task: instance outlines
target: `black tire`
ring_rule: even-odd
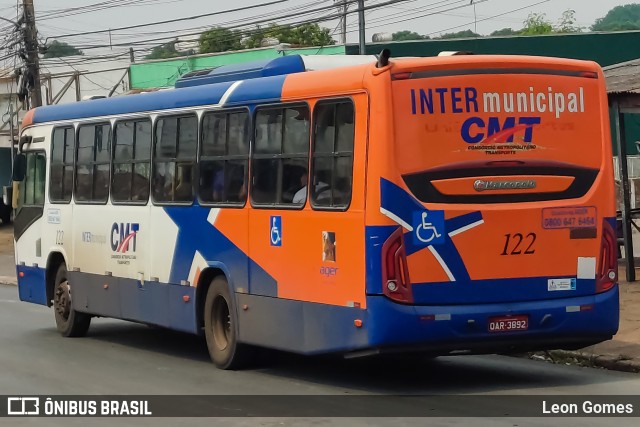
[[[53,298],[53,304],[56,326],[61,335],[65,337],[80,337],[86,335],[90,325],[91,317],[89,314],[78,312],[73,309],[71,297],[71,291],[67,277],[67,271],[66,267],[63,263],[58,269],[55,279]]]
[[[207,293],[204,310],[204,321],[206,341],[210,356],[215,365],[221,369],[237,369],[245,365],[251,358],[252,348],[238,343],[238,324],[234,301],[230,294],[228,283],[224,277],[218,276],[212,280]]]

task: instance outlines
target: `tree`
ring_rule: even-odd
[[[176,43],[177,42],[173,41],[154,47],[149,55],[145,56],[145,59],[165,59],[177,57],[184,55],[176,49]]]
[[[442,39],[447,39],[466,38],[470,38],[481,37],[481,35],[474,32],[470,30],[463,30],[465,31],[461,31],[452,33],[447,33],[443,34],[439,37],[437,38]]]
[[[545,14],[535,13],[531,13],[524,22],[524,26],[520,33],[520,34],[525,35],[535,35],[550,34],[554,32],[554,28],[552,22],[548,21]]]
[[[241,38],[241,34],[238,30],[233,30],[222,27],[215,27],[202,33],[199,39],[200,53],[224,52],[225,51],[238,50],[242,49]]]
[[[54,58],[70,56],[79,55],[83,55],[83,52],[75,47],[64,42],[60,42],[56,40],[54,40],[47,46],[44,54],[44,58]]]
[[[514,30],[511,28],[505,28],[498,30],[494,31],[489,35],[492,36],[505,36],[518,35],[521,33],[518,31]]]
[[[392,40],[395,41],[422,40],[429,39],[429,36],[424,36],[412,31],[405,30],[403,31],[396,32],[392,34]]]
[[[583,28],[584,27],[576,26],[575,10],[568,9],[563,12],[562,16],[559,21],[557,26],[555,28],[555,33],[577,33],[582,32]]]
[[[286,43],[298,46],[322,46],[335,44],[329,29],[321,27],[316,23],[308,23],[297,26],[285,25],[279,25],[271,22],[268,27],[264,28],[258,27],[247,37],[242,42],[243,47],[248,48],[254,48],[262,46],[263,40],[270,39],[278,40],[279,43]]]
[[[591,27],[591,31],[612,31],[635,30],[640,30],[640,4],[635,3],[622,6],[617,6],[612,9],[602,18],[597,19]]]

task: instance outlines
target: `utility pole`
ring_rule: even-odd
[[[40,69],[39,64],[37,32],[35,22],[35,14],[33,0],[23,0],[24,16],[25,20],[24,39],[27,61],[26,68],[28,72],[27,74],[33,78],[33,88],[31,92],[31,108],[37,107],[42,105],[42,98],[40,78]]]
[[[358,6],[359,28],[359,55],[365,55],[366,45],[365,22],[364,5],[364,0],[358,0]]]
[[[338,7],[339,12],[341,16],[339,24],[340,30],[340,43],[344,45],[346,42],[346,36],[347,28],[346,30],[347,20],[347,15],[348,5],[347,0],[334,0],[334,2]]]

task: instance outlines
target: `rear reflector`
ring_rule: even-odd
[[[596,79],[598,78],[598,74],[596,72],[592,72],[588,71],[590,72],[581,72],[579,73],[579,77],[590,78]]]
[[[411,78],[411,73],[407,72],[405,73],[401,73],[393,74],[392,79],[395,80],[403,80]]]
[[[395,301],[405,303],[409,303],[413,302],[413,297],[407,264],[406,253],[404,243],[403,229],[400,227],[386,240],[382,247],[382,286],[384,295]]]
[[[600,252],[600,265],[597,272],[596,281],[596,292],[599,293],[604,292],[612,288],[617,283],[617,238],[614,230],[611,224],[607,220],[603,220],[602,237]]]

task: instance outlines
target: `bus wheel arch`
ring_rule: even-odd
[[[69,283],[66,264],[63,263],[58,266],[54,281],[53,296],[53,304],[54,314],[57,330],[65,337],[80,337],[86,335],[90,325],[91,319],[91,315],[86,313],[78,312],[73,308],[71,287]]]
[[[204,316],[205,304],[208,290],[214,278],[221,276],[227,279],[225,272],[220,268],[214,267],[210,267],[203,270],[200,274],[197,282],[196,293],[196,309],[197,323],[200,330],[204,331]]]
[[[58,252],[52,252],[49,256],[47,260],[45,275],[46,275],[46,288],[47,306],[50,307],[53,305],[54,295],[54,290],[56,283],[56,276],[61,265],[66,265],[66,261],[62,253]]]
[[[223,369],[239,369],[250,360],[253,352],[253,348],[239,342],[239,329],[237,307],[235,296],[230,287],[226,275],[213,267],[210,272],[199,280],[198,288],[206,282],[209,286],[204,286],[196,291],[204,301],[204,306],[202,310],[202,317],[208,351],[212,360],[217,367]]]

